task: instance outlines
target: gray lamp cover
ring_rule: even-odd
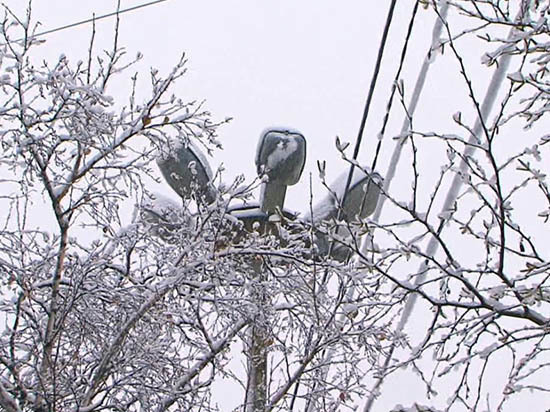
[[[358,167],[354,167],[353,176],[343,205],[341,205],[342,209],[341,219],[346,221],[351,222],[357,219],[363,219],[371,214],[375,211],[378,201],[383,180],[381,176],[377,173],[370,173]],[[318,204],[314,208],[311,220],[316,221],[326,220],[332,218],[337,218],[339,207],[344,197],[344,193],[349,171],[347,170],[342,173],[330,187],[331,192]]]
[[[297,131],[285,129],[268,129],[261,136],[258,144],[255,161],[257,168],[258,175],[262,176],[267,175],[268,181],[263,183],[260,199],[261,210],[269,214],[274,213],[277,209],[282,210],[286,193],[286,187],[297,183],[304,168],[306,156],[306,141],[303,135]]]
[[[178,142],[168,146],[163,150],[157,158],[157,163],[162,174],[166,181],[177,194],[183,198],[190,197],[193,191],[204,197],[206,203],[212,203],[216,196],[215,191],[211,183],[212,177],[212,173],[208,161],[204,155],[195,144],[188,142]]]

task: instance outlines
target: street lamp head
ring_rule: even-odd
[[[303,135],[296,131],[281,129],[268,129],[262,135],[259,141],[255,160],[259,176],[267,174],[270,181],[276,181],[287,186],[296,184],[298,182],[304,167],[306,156],[306,141]]]
[[[323,201],[314,207],[313,212],[312,220],[316,221],[320,221],[338,217],[342,220],[349,222],[356,220],[360,220],[370,215],[375,211],[378,201],[383,180],[381,176],[377,173],[369,173],[355,166],[352,179],[344,200],[344,193],[349,173],[347,170],[341,174],[335,182],[330,186],[331,192]],[[339,208],[343,210],[339,214]]]
[[[263,176],[267,175],[268,181],[263,183],[260,202],[262,210],[270,215],[278,209],[282,210],[287,186],[296,184],[299,180],[304,167],[306,155],[306,141],[303,135],[297,131],[282,129],[268,129],[262,135],[259,141],[255,161],[257,168],[258,175]]]
[[[203,197],[207,203],[212,203],[215,199],[215,190],[211,183],[212,177],[212,172],[206,158],[196,145],[189,141],[184,144],[180,143],[173,145],[162,151],[157,159],[157,163],[162,174],[166,181],[177,194],[183,198],[189,197],[192,193],[196,193]]]
[[[342,173],[330,187],[330,193],[319,203],[314,207],[312,212],[306,214],[310,223],[316,225],[336,219],[340,220],[336,224],[334,235],[343,239],[350,239],[352,235],[347,225],[339,222],[344,221],[348,223],[363,219],[373,213],[377,206],[383,180],[378,173],[369,173],[357,167],[354,170],[351,182],[344,200],[344,195],[349,173],[348,169]],[[343,262],[347,261],[352,253],[349,247],[338,242],[331,244],[329,232],[322,230],[315,230],[314,239],[318,256],[324,256],[330,254],[330,258]]]

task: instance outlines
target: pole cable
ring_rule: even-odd
[[[345,187],[342,195],[342,199],[338,202],[340,207],[338,209],[336,220],[340,221],[342,218],[343,209],[351,183],[353,176],[355,165],[361,144],[372,100],[376,86],[383,56],[389,31],[392,21],[397,0],[392,0],[387,16],[381,40],[379,45],[375,67],[371,79],[369,88],[357,137],[356,138],[353,156],[353,162],[351,162],[349,172],[347,178]],[[331,240],[328,252],[329,257],[332,253],[335,246],[335,242]],[[326,283],[328,275],[326,271],[321,282]]]
[[[408,110],[409,115],[404,118],[401,130],[401,135],[409,133],[411,125],[411,119],[415,112],[423,89],[426,82],[427,76],[433,60],[433,56],[440,41],[443,26],[442,19],[446,18],[448,11],[448,2],[444,1],[440,11],[441,18],[436,17],[432,33],[432,40],[430,48],[425,58],[415,84],[409,105]],[[403,146],[402,142],[397,142],[391,157],[384,180],[384,193],[388,192],[400,160]],[[376,381],[364,407],[364,412],[370,412],[375,400],[375,395],[383,383],[385,376],[384,376],[394,351],[396,345],[391,345],[389,354],[385,357],[380,376]],[[377,221],[380,217],[384,205],[386,200],[386,196],[382,196],[371,220]],[[362,243],[362,253],[372,241],[372,234]]]
[[[379,73],[387,39],[395,8],[396,1],[392,1],[387,17],[381,41],[379,46],[377,59],[370,85],[366,101],[354,150],[353,159],[356,161],[361,144],[370,108]],[[401,51],[399,65],[391,91],[387,106],[382,129],[378,136],[383,136],[389,117],[396,88],[397,81],[400,76],[408,49],[409,42],[416,17],[418,9],[418,1],[415,1],[415,5],[410,19],[404,44]],[[351,163],[347,181],[340,206],[344,204],[351,182],[355,165]],[[382,138],[380,138],[377,145],[376,153],[371,171],[373,171],[376,164],[376,160],[380,151],[381,147]],[[323,351],[323,356],[326,360],[330,360],[333,355],[333,350]],[[306,412],[311,412],[315,406],[315,402],[310,399],[306,407]],[[356,289],[352,286],[352,288],[346,292],[346,296],[353,295]],[[332,252],[335,243],[331,242],[329,249],[329,257]],[[342,208],[341,206],[338,213],[338,220],[341,218]],[[327,273],[325,272],[323,283],[326,281]],[[324,375],[328,371],[324,370],[320,373]],[[296,389],[300,383],[297,381]]]
[[[396,0],[392,0],[387,16],[383,33],[378,50],[377,59],[371,80],[367,97],[365,104],[361,121],[353,153],[353,160],[356,161],[362,141],[364,131],[368,117],[372,100],[376,86],[383,56],[389,31],[392,22],[396,4]],[[347,196],[348,191],[352,181],[355,164],[351,163],[345,188],[342,197],[341,205],[343,206]],[[338,213],[338,220],[341,218],[342,208],[341,206]]]
[[[388,122],[392,106],[397,84],[403,68],[418,11],[419,1],[415,1],[408,27],[404,43],[401,51],[399,65],[398,69],[395,75],[385,113],[381,130],[378,135],[378,141],[375,155],[370,172],[374,172]],[[414,89],[410,109],[414,112],[422,89],[425,82],[426,74],[431,59],[426,58],[421,70]],[[346,301],[352,300],[355,293],[355,286],[352,286],[346,293]],[[395,170],[399,159],[399,155],[397,157],[392,155],[393,165],[389,167]],[[333,351],[329,350],[325,355],[325,360],[330,360],[333,355]],[[366,115],[362,116],[365,121],[368,114],[368,109],[366,106]],[[392,176],[384,182],[387,186],[391,180]],[[364,249],[367,242],[363,242],[360,249]],[[402,126],[408,130],[409,124],[407,123]],[[350,169],[350,176],[353,170],[353,163]],[[377,208],[376,212],[380,213],[380,208]],[[345,193],[350,189],[347,186]],[[432,41],[432,49],[435,41]],[[362,128],[364,128],[364,124],[362,120]],[[356,148],[361,144],[360,140]],[[394,149],[394,154],[398,150]],[[380,200],[385,200],[383,196]],[[434,34],[434,37],[440,38]],[[360,133],[362,136],[362,129]]]
[[[34,34],[33,37],[38,37],[64,30],[93,22],[117,15],[119,15],[142,8],[143,8],[165,2],[169,0],[155,0],[147,3],[141,4],[134,6],[121,10],[114,11],[97,17],[93,17],[73,23],[62,26],[52,29],[47,30]],[[19,38],[21,39],[13,40],[13,42],[20,42],[24,40],[24,38]]]
[[[497,94],[504,79],[511,59],[511,54],[506,54],[501,57],[492,77],[481,106],[480,115],[476,121],[474,127],[473,132],[470,138],[461,158],[465,159],[473,154],[475,150],[474,144],[478,134],[479,134],[484,126],[484,123],[488,117],[496,100]],[[393,342],[386,357],[378,378],[364,407],[363,412],[370,412],[379,390],[387,374],[387,370],[395,349],[395,345]],[[460,164],[459,170],[463,173],[457,173],[453,179],[441,210],[443,211],[448,210],[454,202],[463,183],[462,179],[460,175],[466,172],[467,166],[464,160]],[[404,328],[416,303],[418,295],[412,294],[408,298],[395,332],[401,332]],[[426,249],[426,255],[433,256],[437,251],[439,244],[436,237],[432,237],[429,242]],[[421,264],[418,272],[420,275],[415,278],[414,286],[417,287],[426,279],[426,262]],[[444,23],[448,5],[447,0],[443,0],[443,5],[442,9],[438,14],[438,20],[440,22],[440,31]],[[520,22],[528,11],[528,6],[531,0],[522,0],[522,6],[517,18]],[[445,223],[441,220],[437,232],[439,235],[442,231]],[[513,37],[516,29],[512,27],[509,34],[509,38]]]
[[[420,2],[415,0],[415,3],[406,36],[404,45],[401,52],[399,66],[395,76],[383,121],[381,129],[378,135],[378,142],[375,151],[375,155],[371,167],[371,171],[374,172],[376,167],[378,158],[389,119],[395,93],[397,86],[403,67],[414,25]]]

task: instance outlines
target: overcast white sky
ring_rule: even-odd
[[[262,130],[271,126],[286,126],[301,130],[308,142],[308,159],[301,183],[289,189],[286,205],[292,209],[302,210],[308,191],[308,174],[311,170],[316,178],[316,160],[327,160],[329,180],[339,174],[346,165],[335,155],[334,144],[335,135],[346,141],[355,141],[388,7],[389,1],[347,1],[343,3],[323,0],[289,1],[256,1],[252,0],[196,1],[172,0],[122,15],[120,43],[126,47],[131,57],[139,50],[145,55],[139,68],[146,79],[149,67],[156,67],[166,74],[184,51],[189,59],[189,75],[180,82],[175,92],[185,99],[203,99],[215,118],[234,117],[233,121],[219,132],[225,149],[212,159],[213,167],[223,160],[226,167],[228,179],[241,172],[252,178],[255,174],[254,157],[257,140]],[[401,1],[397,7],[381,76],[359,158],[370,164],[388,95],[413,4]],[[33,0],[33,18],[42,23],[41,30],[47,30],[88,18],[112,12],[116,7],[116,0],[96,0],[92,2],[78,2],[67,0]],[[47,43],[41,51],[46,59],[56,59],[62,52],[74,61],[86,58],[91,29],[89,24],[47,35]],[[421,10],[414,34],[414,46],[411,50],[405,72],[410,79],[416,75],[429,44],[433,15]],[[96,50],[111,47],[114,18],[97,22]],[[26,0],[7,0],[6,5],[22,13]],[[125,82],[109,91],[117,98],[125,97],[127,86]],[[126,8],[147,2],[143,0],[122,0],[121,7]],[[394,143],[390,140],[382,154],[388,156]],[[395,129],[389,131],[397,133],[402,117],[398,115]],[[438,89],[428,85],[426,92]],[[436,99],[446,99],[443,94]]]
[[[234,118],[231,123],[220,130],[220,138],[225,148],[211,160],[212,166],[225,163],[227,180],[242,172],[249,178],[255,177],[254,157],[257,141],[262,130],[270,126],[287,126],[301,131],[308,141],[308,157],[302,181],[288,190],[286,206],[292,209],[303,210],[309,196],[308,173],[312,172],[316,179],[316,160],[327,160],[329,180],[346,168],[334,149],[335,136],[352,143],[356,137],[365,100],[388,7],[389,0],[351,0],[337,2],[333,0],[202,0],[198,1],[170,0],[153,6],[122,15],[120,44],[124,45],[131,56],[140,51],[145,57],[138,67],[145,79],[151,66],[166,74],[183,52],[187,52],[189,73],[173,91],[185,100],[205,100],[215,119]],[[414,124],[425,130],[447,127],[452,131],[452,115],[460,109],[468,117],[469,109],[464,107],[466,93],[451,58],[446,56],[435,64]],[[370,166],[382,119],[414,0],[398,2],[381,75],[359,158]],[[117,0],[33,0],[33,20],[42,22],[39,32],[114,11]],[[55,60],[62,52],[74,61],[86,58],[92,25],[84,25],[45,36],[47,43],[41,47],[42,58]],[[406,90],[409,94],[430,42],[434,14],[421,9],[413,35],[413,45],[407,59],[404,74]],[[418,400],[420,387],[402,385],[399,391],[390,390],[378,407],[381,412],[395,403]],[[403,112],[397,109],[393,114],[378,171],[383,175],[395,141],[390,138],[399,132]],[[96,50],[108,49],[112,41],[114,18],[97,22]],[[481,96],[492,69],[475,67],[476,81],[474,86]],[[5,4],[21,15],[26,7],[26,0],[6,0]],[[128,82],[122,82],[109,92],[117,99],[126,96]],[[484,50],[468,49],[466,42],[463,50],[478,63]],[[420,159],[427,165],[438,152],[420,152]],[[144,0],[121,0],[122,9],[148,1]]]

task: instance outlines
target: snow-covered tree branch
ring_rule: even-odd
[[[177,83],[185,80],[187,61],[183,54],[168,72],[132,73],[142,54],[132,58],[120,44],[117,22],[110,50],[96,53],[92,34],[87,61],[75,61],[64,55],[52,62],[37,62],[34,52],[44,45],[36,35],[30,5],[24,19],[6,10],[0,29],[0,177],[0,407],[7,411],[298,411],[371,410],[376,399],[396,390],[384,382],[393,379],[414,379],[424,389],[409,406],[395,405],[393,411],[502,410],[528,392],[548,394],[550,279],[550,258],[547,245],[550,204],[547,173],[549,138],[544,125],[548,110],[548,5],[538,1],[450,1],[419,1],[417,11],[434,17],[433,39],[414,88],[397,75],[395,105],[404,123],[393,139],[383,135],[383,149],[396,148],[388,163],[382,154],[374,171],[348,156],[348,144],[337,138],[336,151],[356,168],[345,195],[346,171],[336,185],[325,183],[326,162],[317,163],[327,196],[315,207],[316,198],[300,216],[283,208],[287,186],[297,182],[304,167],[307,138],[292,130],[276,130],[262,135],[256,160],[259,178],[222,182],[219,171],[211,171],[205,156],[222,147],[217,138],[227,120],[215,121],[202,103],[174,95]],[[449,104],[446,127],[432,118],[429,103],[420,96],[432,69],[442,60],[454,71],[456,84],[444,93],[462,95]],[[165,183],[173,198],[152,192],[150,183]],[[127,96],[110,95],[116,82],[128,83]],[[472,59],[472,43],[484,50]],[[474,73],[482,64],[488,79]],[[261,186],[260,206],[252,199]]]

